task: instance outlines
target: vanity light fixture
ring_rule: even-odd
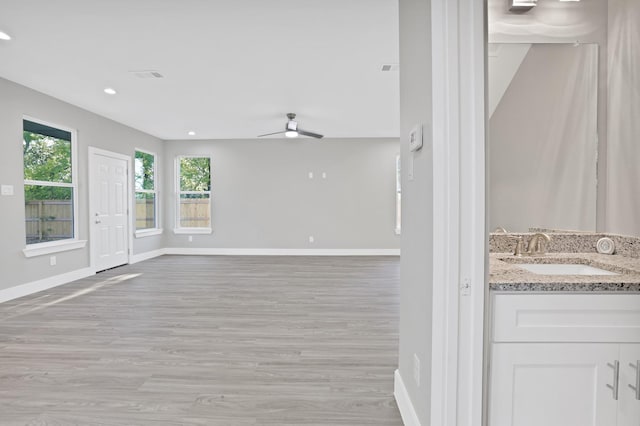
[[[2,31],[0,31],[0,40],[8,41],[12,39],[11,36],[6,33]]]
[[[104,89],[104,91],[106,94],[113,95],[117,94],[116,90],[110,87],[108,87]]]
[[[537,3],[537,0],[510,0],[510,6],[509,10],[511,11],[518,12],[528,11],[535,7]]]

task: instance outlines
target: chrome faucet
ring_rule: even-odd
[[[542,240],[546,240],[547,243],[551,241],[550,236],[544,233],[535,233],[529,241],[528,248],[526,254],[530,256],[540,256],[546,254],[546,249],[545,245]]]

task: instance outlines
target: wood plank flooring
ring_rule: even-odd
[[[164,256],[140,263],[121,267],[54,289],[0,304],[0,425],[265,425],[393,426],[402,424],[393,396],[393,372],[397,366],[399,299],[399,259],[394,257],[254,257]]]

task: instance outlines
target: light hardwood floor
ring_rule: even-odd
[[[393,372],[397,366],[399,299],[399,258],[392,257],[252,257],[164,256],[137,264],[122,267],[54,289],[0,304],[0,425],[277,425],[388,426],[403,425],[393,398]]]

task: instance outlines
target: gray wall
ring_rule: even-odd
[[[595,231],[596,226],[597,154],[597,46],[592,44],[576,46],[564,44],[533,44],[508,87],[489,122],[490,147],[489,156],[491,167],[489,171],[490,199],[489,205],[490,229],[501,226],[512,232],[526,232],[530,227]]]
[[[635,236],[640,236],[640,149],[640,81],[637,76],[640,65],[640,2],[636,0],[609,0],[609,78],[608,119],[607,194],[606,203],[608,210],[605,230],[611,232]]]
[[[432,117],[431,64],[431,1],[415,0],[400,0],[400,92],[403,207],[400,306],[400,318],[399,371],[421,424],[428,425],[430,421],[431,335],[432,278],[433,268],[432,252],[433,226],[433,183],[431,150],[423,150],[416,152],[413,158],[414,179],[410,181],[407,177],[411,156],[409,152],[407,135],[416,123],[424,123],[426,129],[431,128]],[[415,353],[421,361],[420,387],[413,379],[413,358]]]
[[[83,249],[56,253],[57,266],[49,266],[49,256],[25,258],[21,250],[25,248],[23,164],[22,153],[22,120],[25,115],[77,130],[79,165],[77,172],[79,201],[78,212],[80,239],[89,239],[88,218],[88,147],[92,146],[132,156],[136,147],[156,152],[161,156],[162,142],[158,139],[38,92],[0,78],[0,145],[2,152],[0,159],[0,184],[14,185],[15,196],[0,196],[0,269],[2,273],[0,280],[0,290],[21,284],[89,267],[89,244]],[[161,236],[134,240],[134,254],[162,247]]]
[[[174,234],[175,218],[175,205],[167,206],[165,218],[167,226],[164,243],[166,247],[195,248],[338,249],[396,249],[400,247],[400,237],[395,234],[395,163],[399,148],[398,139],[266,139],[249,140],[166,141],[164,169],[172,172],[165,174],[164,185],[169,199],[175,199],[175,158],[179,155],[193,155],[212,156],[212,235],[193,235],[193,242],[188,242],[188,235]],[[314,236],[315,243],[309,243],[309,236]],[[309,179],[308,172],[313,172],[313,179]]]
[[[223,248],[398,249],[401,238],[395,234],[395,159],[399,152],[398,139],[324,139],[319,141],[307,139],[290,140],[276,139],[217,141],[176,141],[166,142],[25,87],[0,78],[0,142],[3,154],[0,158],[0,184],[14,185],[14,196],[0,196],[0,267],[3,271],[0,290],[22,284],[89,267],[89,242],[84,249],[55,253],[57,266],[49,266],[49,255],[25,258],[24,195],[22,161],[22,119],[25,115],[77,130],[78,148],[79,238],[89,240],[88,184],[88,146],[96,147],[134,157],[135,147],[156,153],[158,161],[160,213],[160,224],[165,234],[133,239],[133,254],[140,254],[166,247]],[[213,161],[213,235],[194,235],[194,241],[189,244],[187,236],[173,234],[175,209],[174,158],[180,154],[212,155]],[[314,172],[314,179],[308,179],[308,172]],[[315,238],[315,243],[308,243],[311,235]]]

